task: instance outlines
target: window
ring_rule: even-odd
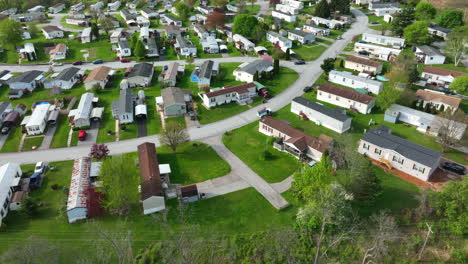
[[[392,160],[401,164],[403,164],[404,160],[403,158],[397,156],[393,156],[393,159]]]
[[[215,102],[215,98],[211,98],[210,101],[211,102]]]
[[[363,143],[363,149],[365,149],[369,150],[370,147],[371,146],[365,143]]]
[[[413,164],[413,170],[416,170],[420,172],[420,173],[424,173],[425,170],[426,169],[422,167],[417,165],[418,164]]]
[[[337,95],[336,100],[339,101],[339,97]]]
[[[230,97],[230,96],[229,92],[227,95],[226,93],[226,97]]]
[[[379,149],[377,148],[376,147],[374,152],[379,155],[380,155],[382,151]]]

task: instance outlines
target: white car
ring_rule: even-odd
[[[40,174],[44,173],[44,172],[46,168],[46,164],[44,162],[40,161],[41,162],[37,162],[34,169],[34,173],[42,173]]]

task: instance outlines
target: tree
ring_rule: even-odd
[[[237,13],[242,14],[246,12],[246,1],[244,0],[240,0],[239,2],[238,0],[237,6],[236,4],[238,11],[239,12]]]
[[[198,0],[184,0],[184,3],[191,9],[192,9],[197,1]]]
[[[388,85],[384,85],[384,86],[381,92],[377,95],[376,100],[376,104],[383,112],[387,109],[399,99],[401,95],[402,91],[395,86],[390,84]]]
[[[193,63],[195,59],[192,57],[190,56],[186,58],[186,62],[189,64],[192,64]]]
[[[22,28],[21,23],[15,21],[15,20],[10,19],[6,19],[1,22],[0,23],[0,43],[4,46],[8,46],[14,49],[22,40],[22,36],[23,32]]]
[[[328,1],[326,0],[320,0],[320,1],[316,6],[314,14],[316,16],[324,18],[329,18],[331,13],[330,7]]]
[[[290,53],[290,49],[288,47],[286,50],[286,60],[290,60],[290,55],[291,57]]]
[[[139,193],[138,189],[139,183],[139,178],[136,166],[135,165],[135,161],[128,156],[114,156],[111,158],[103,160],[100,170],[99,177],[102,182],[102,187],[98,191],[104,194],[104,198],[102,204],[112,213],[123,215],[128,213],[132,206],[138,204],[139,198]]]
[[[330,157],[324,155],[321,161],[312,167],[305,166],[298,172],[293,175],[294,180],[292,184],[292,189],[295,196],[301,200],[306,201],[311,201],[315,199],[315,196],[318,191],[325,186],[330,184],[333,181],[334,177],[332,173],[333,169],[331,163]]]
[[[273,68],[273,72],[276,74],[278,74],[280,70],[279,61],[278,59],[274,59]]]
[[[428,22],[424,21],[418,21],[408,26],[404,29],[404,37],[407,43],[411,45],[425,45],[430,44],[432,40],[432,36],[430,35],[428,30],[429,24]]]
[[[251,7],[253,7],[256,1],[257,0],[249,0],[251,4]]]
[[[433,3],[425,2],[420,2],[416,5],[415,12],[415,18],[419,20],[430,20],[434,18],[437,12],[436,8],[431,4]]]
[[[436,18],[436,23],[440,26],[452,29],[453,28],[464,25],[463,24],[463,10],[449,9],[444,11]]]
[[[254,81],[259,81],[259,75],[258,71],[256,71],[253,78]]]
[[[184,2],[180,1],[175,4],[175,8],[179,17],[183,20],[187,20],[190,10],[190,8]]]
[[[113,20],[109,17],[103,17],[105,18],[101,18],[99,21],[100,28],[108,35],[110,31],[114,28],[114,25]]]
[[[225,23],[225,17],[224,13],[218,12],[215,11],[207,15],[207,17],[206,24],[207,28],[215,29],[218,26],[222,27]]]
[[[434,124],[436,124],[431,127],[438,127],[438,140],[441,144],[444,153],[450,146],[455,145],[459,142],[463,136],[466,127],[468,123],[468,118],[462,109],[459,109],[454,112],[450,111],[445,111],[439,114],[438,118],[434,119]]]
[[[109,153],[109,149],[108,149],[107,145],[100,143],[94,143],[91,148],[91,150],[89,156],[98,160],[101,160],[108,157]]]
[[[452,83],[449,88],[458,93],[459,94],[466,95],[464,96],[468,95],[468,76],[465,75],[463,76],[456,77]]]
[[[174,122],[170,121],[166,125],[161,134],[161,136],[160,140],[162,144],[172,149],[173,152],[175,153],[178,146],[179,145],[189,140],[189,137],[184,127],[179,123]]]
[[[130,37],[129,44],[132,49],[136,49],[135,48],[137,44],[139,40],[140,41],[137,35],[135,34],[134,34]]]
[[[455,67],[456,66],[458,66],[461,60],[466,54],[468,50],[468,25],[465,26],[459,27],[458,27],[448,34],[447,40],[445,42],[446,44],[445,49],[453,58]]]
[[[445,184],[440,192],[433,192],[430,198],[430,202],[435,210],[437,216],[441,218],[438,222],[440,226],[454,234],[462,236],[468,234],[468,210],[466,200],[468,196],[468,177],[462,177],[462,181],[450,181],[446,184]]]
[[[100,35],[99,33],[99,29],[96,23],[92,23],[91,26],[91,34],[97,39],[98,39]]]
[[[366,246],[362,263],[385,263],[384,258],[389,255],[389,246],[388,244],[398,240],[400,238],[400,234],[397,223],[394,217],[393,217],[384,211],[382,211],[377,214],[375,214],[370,217],[371,221],[371,228],[369,228],[365,241]]]
[[[322,70],[323,70],[327,73],[328,73],[335,68],[335,58],[328,58],[323,61],[323,62],[320,66]]]
[[[146,49],[142,41],[140,40],[138,40],[136,45],[134,49],[134,53],[137,58],[141,59],[145,57],[146,55]]]
[[[250,38],[254,37],[257,23],[258,23],[257,18],[253,16],[244,14],[240,14],[235,16],[233,24],[233,29],[234,33],[236,33],[248,38]]]
[[[29,218],[31,218],[37,215],[39,206],[36,199],[33,198],[29,196],[27,196],[21,203],[20,211]]]
[[[32,39],[33,38],[37,37],[39,33],[39,29],[37,28],[36,24],[29,24],[28,27],[28,31],[31,35]]]
[[[403,35],[404,29],[409,25],[413,23],[414,17],[414,10],[413,8],[409,6],[405,6],[402,10],[402,12],[397,15],[396,16],[391,23],[391,29],[394,34],[399,36]]]

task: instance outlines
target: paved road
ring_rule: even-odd
[[[293,98],[302,94],[302,90],[304,86],[313,84],[322,72],[320,65],[325,58],[337,56],[351,40],[353,36],[366,32],[367,28],[367,17],[360,11],[353,9],[353,12],[356,14],[357,20],[347,32],[343,34],[343,40],[338,40],[332,45],[316,60],[305,65],[298,66],[288,62],[282,62],[282,65],[292,68],[300,74],[299,79],[279,95],[273,98],[267,103],[252,108],[235,116],[213,123],[197,127],[188,128],[188,132],[190,136],[191,140],[200,140],[218,135],[222,135],[225,132],[245,125],[257,121],[256,111],[261,107],[266,106],[276,111],[289,104]],[[8,162],[26,163],[36,163],[37,157],[41,157],[45,161],[57,161],[74,159],[89,154],[89,147],[79,146],[76,147],[50,150],[40,150],[32,152],[16,153],[0,153],[0,164]],[[150,136],[139,138],[108,143],[108,147],[112,154],[118,154],[136,151],[136,146],[144,142],[153,142],[159,144],[157,136]],[[256,58],[246,57],[241,57],[233,58],[221,58],[215,59],[221,62],[242,62],[254,60]],[[27,68],[32,69],[37,69],[42,66],[0,66],[0,70],[7,69],[14,71]],[[155,62],[155,65],[163,65],[169,62]],[[120,62],[116,62],[114,67],[122,67]],[[198,62],[204,61],[197,58]]]
[[[276,190],[261,177],[253,171],[244,163],[236,156],[223,144],[221,139],[221,135],[205,139],[203,142],[209,144],[218,154],[222,158],[229,163],[235,175],[239,176],[243,180],[251,186],[255,188],[272,206],[279,210],[287,207],[289,204]]]

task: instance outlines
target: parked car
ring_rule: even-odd
[[[84,130],[80,130],[79,133],[78,138],[81,142],[82,141],[86,140],[87,134],[88,133]]]
[[[271,98],[271,96],[268,92],[266,88],[263,88],[258,91],[259,96],[261,96],[267,99]]]
[[[128,63],[132,61],[128,59],[127,59],[120,59],[120,62],[123,63]]]
[[[445,162],[442,166],[444,169],[449,171],[454,172],[460,175],[464,175],[465,173],[465,167],[456,163],[450,162]]]
[[[293,63],[296,65],[302,65],[306,64],[304,60],[298,60]]]
[[[271,115],[272,113],[271,109],[266,107],[264,107],[262,108],[257,111],[257,115],[258,117],[262,117],[266,115]]]
[[[373,21],[370,23],[375,25],[380,23],[377,21]]]
[[[340,36],[337,36],[336,40],[342,40],[341,34]]]
[[[312,86],[307,86],[303,88],[303,92],[307,92],[312,91]]]
[[[99,59],[95,60],[91,63],[96,64],[103,64],[103,60]]]
[[[40,187],[42,183],[43,177],[42,178],[42,173],[35,173],[30,177],[29,188],[32,189],[36,189]]]
[[[10,126],[6,126],[1,129],[1,134],[5,135],[8,134],[11,129],[11,127]]]
[[[441,88],[440,90],[445,93],[451,95],[455,95],[457,94],[448,88]]]
[[[365,51],[366,50],[362,50],[358,52],[360,55],[369,55],[369,52]]]
[[[46,168],[46,164],[44,162],[40,161],[41,162],[37,162],[34,169],[34,173],[40,173],[40,174],[44,173]]]
[[[366,44],[367,42],[363,40],[359,40],[361,41],[358,41],[358,43],[361,43]]]
[[[76,61],[71,64],[73,65],[81,65],[84,63],[81,61]]]

